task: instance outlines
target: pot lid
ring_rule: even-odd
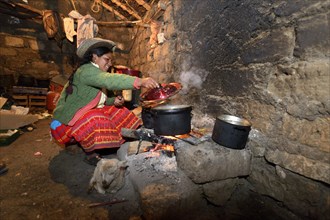
[[[167,99],[173,96],[179,92],[182,88],[182,85],[179,83],[171,83],[167,84],[160,84],[160,87],[158,88],[150,89],[142,94],[140,96],[140,100],[145,103],[152,103]]]

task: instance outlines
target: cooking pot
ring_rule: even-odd
[[[149,129],[153,129],[153,114],[151,108],[145,108],[143,107],[142,109],[141,116],[143,124],[144,127]]]
[[[241,149],[245,148],[249,133],[251,129],[251,124],[248,120],[231,115],[222,115],[218,117],[217,116],[213,130],[212,137],[213,140],[217,143],[223,146],[234,149]]]
[[[185,134],[190,133],[191,129],[191,122],[192,114],[191,116],[192,107],[188,105],[162,105],[151,109],[151,111],[153,122],[153,127],[155,135],[166,135],[171,136]]]

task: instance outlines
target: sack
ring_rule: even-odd
[[[58,13],[51,10],[44,10],[43,13],[43,25],[49,39],[50,38],[54,38],[57,32],[58,32],[62,21],[60,16]]]

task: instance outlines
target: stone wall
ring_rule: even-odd
[[[330,207],[330,171],[330,138],[329,116],[330,110],[330,81],[329,52],[330,43],[329,12],[330,5],[328,1],[258,1],[254,0],[244,1],[188,1],[176,0],[169,4],[161,20],[166,42],[152,47],[149,41],[151,34],[149,30],[142,31],[137,37],[134,48],[131,54],[130,64],[163,83],[175,81],[183,83],[183,91],[172,101],[193,105],[193,127],[213,127],[214,119],[221,114],[230,114],[245,118],[252,122],[252,130],[249,137],[248,147],[253,152],[252,165],[252,172],[247,179],[255,187],[255,191],[273,198],[301,216],[322,219]]]
[[[1,85],[10,93],[13,85],[16,85],[20,76],[29,77],[33,77],[36,79],[49,79],[53,76],[60,73],[69,74],[72,72],[72,68],[74,61],[72,54],[74,52],[74,48],[70,44],[66,42],[60,48],[55,40],[49,40],[42,28],[42,24],[35,24],[34,22],[26,21],[17,18],[1,15],[2,20],[5,21],[1,28],[0,35],[0,60],[1,64],[0,69]],[[12,26],[12,29],[7,29],[5,25]],[[14,21],[18,23],[12,24],[10,23]]]
[[[121,44],[122,49],[130,50],[129,59],[127,55],[117,55],[115,63],[140,70],[144,76],[151,76],[163,83],[176,81],[183,83],[183,90],[172,102],[193,105],[193,127],[212,129],[215,117],[222,114],[231,114],[251,120],[252,126],[247,147],[252,153],[251,174],[246,178],[258,193],[271,197],[302,217],[323,219],[330,208],[330,171],[330,139],[329,116],[330,112],[329,91],[330,84],[329,57],[330,37],[329,26],[329,1],[316,0],[310,1],[264,1],[250,0],[246,1],[182,0],[173,0],[168,4],[163,16],[156,22],[159,26],[158,33],[164,33],[165,42],[159,44],[152,41],[155,36],[151,28],[137,27],[133,29],[121,28],[100,27],[99,36],[110,39]],[[30,74],[35,77],[46,78],[55,71],[61,73],[71,73],[74,61],[73,54],[76,46],[68,42],[64,43],[61,50],[55,41],[48,39],[39,21],[25,20],[1,14],[0,19],[4,21],[0,27],[0,67],[1,85],[13,84],[20,74]],[[65,14],[72,10],[68,2],[45,0],[32,1],[37,9],[56,9]],[[81,14],[86,14],[90,8],[86,1],[75,1]],[[104,16],[101,20],[112,20],[105,15],[93,14],[97,18]],[[210,191],[211,186],[205,185],[203,189]]]
[[[76,48],[76,42],[71,42],[64,38],[59,44],[54,38],[49,39],[44,29],[41,17],[34,19],[24,19],[5,14],[0,13],[0,18],[2,22],[0,29],[0,86],[4,88],[6,92],[11,93],[12,87],[17,84],[19,76],[32,77],[36,79],[49,79],[55,75],[62,74],[67,76],[71,74],[77,61],[75,54]],[[118,44],[120,48],[127,50],[131,44],[129,32],[129,28],[117,27],[109,27],[104,25],[98,27],[99,29],[97,37],[101,37],[112,40]],[[65,17],[74,9],[69,1],[36,0],[29,2],[30,6],[40,10],[53,10],[58,12]],[[90,10],[90,2],[82,1],[74,1],[78,11],[82,16],[89,14],[97,20],[110,21],[114,18],[104,11],[100,10],[97,14]],[[128,65],[128,54],[117,54],[116,58],[114,61],[115,64]]]

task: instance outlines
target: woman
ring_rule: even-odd
[[[119,96],[107,97],[101,90],[106,89],[109,91],[116,90],[147,88],[154,88],[158,87],[158,83],[152,78],[142,78],[134,77],[122,74],[111,74],[106,71],[112,66],[111,58],[112,54],[115,49],[115,44],[111,41],[98,38],[92,38],[84,40],[77,49],[77,56],[82,59],[82,63],[75,72],[71,75],[67,84],[65,85],[53,114],[53,120],[51,123],[51,135],[61,144],[67,144],[74,140],[80,144],[86,154],[85,162],[95,165],[101,158],[94,150],[108,148],[117,148],[125,141],[120,134],[121,128],[137,129],[142,123],[141,120],[126,108],[122,107],[124,103],[123,97]]]

